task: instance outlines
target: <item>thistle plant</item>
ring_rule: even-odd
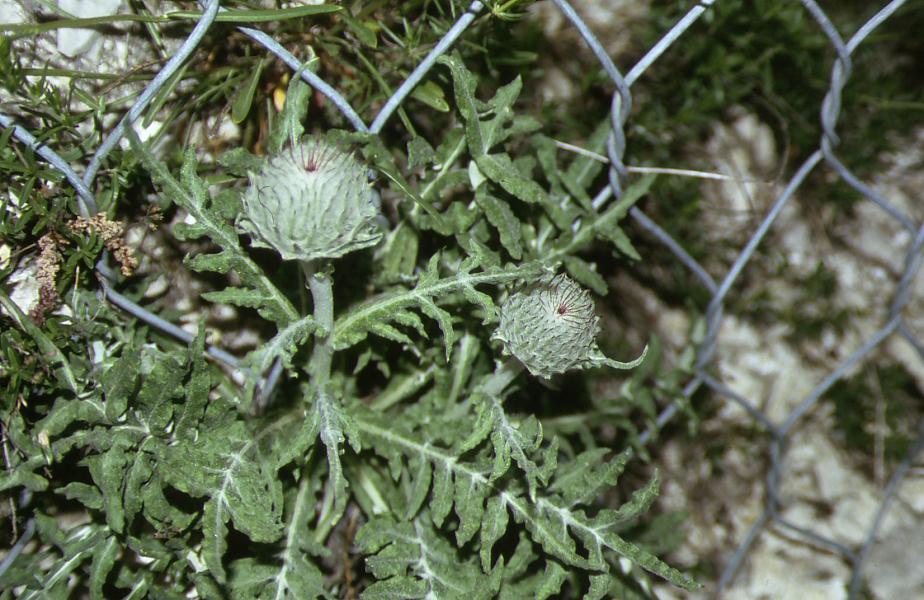
[[[329,334],[333,328],[333,291],[328,260],[377,244],[383,237],[376,220],[380,216],[379,203],[368,179],[368,170],[351,156],[321,137],[310,137],[284,149],[280,154],[269,159],[257,173],[249,173],[250,185],[242,197],[242,209],[237,220],[238,228],[249,235],[253,246],[276,250],[283,259],[298,261],[313,299],[315,324],[321,332],[317,336],[310,368],[314,384],[320,389],[329,377],[332,352]],[[292,130],[293,139],[299,130]]]
[[[84,524],[70,529],[36,507],[41,544],[0,575],[0,587],[29,597],[70,595],[81,585],[91,599],[112,596],[275,598],[440,598],[645,597],[654,577],[689,590],[697,584],[654,554],[671,534],[647,528],[643,518],[658,493],[657,473],[637,490],[617,486],[633,455],[634,423],[612,417],[664,400],[649,378],[667,381],[655,345],[627,364],[606,357],[597,342],[618,342],[617,332],[602,331],[593,298],[609,291],[588,250],[605,250],[621,261],[639,258],[620,222],[653,181],[641,178],[606,208],[594,207],[589,190],[606,177],[598,163],[582,156],[564,162],[536,120],[514,111],[523,85],[518,77],[483,99],[461,55],[452,55],[437,66],[453,93],[427,139],[411,130],[405,138],[335,130],[304,134],[310,89],[294,77],[261,157],[239,148],[204,166],[190,147],[177,171],[128,129],[130,153],[152,180],[166,211],[178,212],[169,233],[188,251],[183,265],[216,287],[200,295],[202,302],[232,306],[266,336],[228,372],[206,361],[204,328],[188,348],[149,343],[141,332],[120,332],[120,317],[87,291],[73,320],[110,343],[92,343],[91,360],[53,359],[67,385],[55,400],[11,419],[16,447],[4,485],[28,488],[51,507],[64,500],[85,510]],[[558,384],[570,377],[614,376],[609,367],[628,370],[625,395],[583,395],[562,424]],[[597,423],[619,432],[620,452],[598,441]],[[22,314],[16,320],[43,349],[49,344]],[[276,398],[264,413],[254,406],[271,387]],[[5,343],[26,346],[21,336],[3,332]],[[608,131],[603,125],[592,138],[601,143]]]

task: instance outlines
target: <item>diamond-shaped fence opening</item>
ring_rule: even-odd
[[[789,480],[794,461],[803,464],[813,458],[800,453],[800,445],[807,442],[801,425],[817,415],[824,395],[882,353],[884,346],[897,346],[908,362],[924,359],[921,324],[917,316],[917,278],[924,241],[924,221],[872,183],[857,176],[839,155],[840,133],[852,125],[841,118],[842,101],[853,72],[853,57],[892,20],[902,18],[903,0],[890,1],[853,31],[841,31],[814,0],[801,0],[805,18],[814,21],[829,43],[809,60],[833,60],[826,93],[817,110],[821,133],[816,150],[787,174],[788,178],[748,218],[733,224],[735,232],[747,231],[728,266],[720,259],[703,261],[686,250],[689,240],[675,238],[647,213],[645,206],[631,209],[630,217],[686,270],[709,299],[692,376],[683,391],[688,399],[702,389],[748,418],[753,426],[755,443],[764,445],[766,472],[761,499],[737,540],[722,552],[723,565],[715,587],[718,593],[733,589],[755,547],[770,531],[793,544],[808,545],[843,562],[850,569],[849,598],[858,597],[872,550],[891,506],[924,445],[924,422],[919,425],[904,458],[891,473],[884,473],[875,513],[850,533],[817,526],[811,517],[795,509]],[[765,374],[787,388],[774,393],[785,400],[773,403],[740,387],[726,361],[742,347],[724,336],[735,311],[729,309],[759,254],[759,248],[771,238],[782,255],[794,249],[785,247],[793,223],[785,215],[794,205],[808,200],[798,197],[810,175],[825,170],[828,184],[845,184],[863,196],[860,209],[869,220],[850,233],[862,236],[862,225],[872,221],[894,234],[895,243],[884,251],[896,270],[897,285],[880,273],[879,307],[867,307],[879,323],[852,336],[854,347],[832,351],[837,363],[809,386],[792,384],[778,368],[768,368]],[[593,199],[597,210],[621,197],[631,167],[626,165],[626,127],[632,118],[633,86],[668,53],[682,53],[688,37],[698,35],[698,21],[706,19],[722,0],[702,0],[679,19],[632,65],[617,64],[576,9],[565,0],[551,0],[555,10],[577,31],[612,83],[611,128],[606,145],[610,181]],[[107,154],[122,141],[127,127],[134,127],[186,63],[224,11],[217,0],[206,1],[194,27],[117,123],[106,124],[105,134],[88,163],[77,168],[41,142],[42,132],[26,130],[11,114],[0,114],[0,125],[63,174],[79,195],[79,211],[85,218],[97,213],[93,187]],[[459,13],[455,22],[374,115],[355,108],[337,91],[337,81],[327,82],[260,28],[238,26],[238,33],[249,38],[253,52],[268,52],[283,62],[337,109],[347,124],[361,132],[380,133],[444,55],[463,39],[470,25],[491,12],[478,0]],[[191,341],[192,335],[126,298],[112,287],[109,267],[101,262],[97,267],[107,299],[136,318],[181,340]],[[3,563],[4,569],[26,545],[35,528],[31,521]],[[215,359],[238,368],[238,358],[214,345],[208,349]],[[670,422],[682,409],[671,404],[656,419],[659,428]],[[762,352],[772,352],[768,344],[751,349],[758,363]]]

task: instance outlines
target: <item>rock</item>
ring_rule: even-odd
[[[60,53],[70,58],[74,58],[86,54],[98,54],[101,36],[97,30],[66,28],[57,30],[57,48]],[[122,4],[122,0],[59,0],[58,5],[61,9],[79,18],[86,18],[115,15]]]
[[[866,581],[874,596],[881,599],[924,598],[924,569],[920,569],[920,560],[924,552],[924,524],[918,522],[902,528],[897,528],[874,546],[864,570]]]

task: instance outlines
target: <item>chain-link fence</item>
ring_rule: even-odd
[[[924,345],[906,324],[905,308],[912,299],[912,284],[920,266],[924,227],[851,172],[838,156],[842,92],[852,75],[852,55],[885,21],[896,18],[905,1],[892,0],[847,38],[838,30],[821,7],[812,0],[801,0],[805,12],[822,30],[836,54],[827,92],[818,114],[823,133],[817,148],[796,170],[749,238],[726,273],[716,278],[684,249],[684,242],[671,236],[638,206],[629,213],[636,223],[656,237],[695,277],[710,296],[703,339],[698,348],[693,377],[683,389],[687,399],[704,387],[726,400],[739,405],[768,436],[769,467],[762,510],[735,551],[728,554],[716,588],[719,594],[732,585],[755,544],[770,527],[785,530],[790,537],[839,556],[851,566],[850,598],[860,594],[866,564],[890,505],[924,444],[924,422],[904,460],[894,470],[882,492],[876,515],[867,525],[862,544],[854,548],[784,517],[788,499],[783,490],[794,431],[818,407],[824,393],[893,338],[905,339],[920,359],[924,357]],[[760,406],[759,400],[736,392],[733,384],[723,381],[715,369],[729,295],[748,268],[762,242],[812,172],[826,167],[911,235],[900,280],[891,293],[886,321],[791,409],[782,420],[771,418]],[[606,146],[610,164],[609,183],[594,199],[595,209],[622,196],[625,177],[626,125],[631,116],[633,84],[663,55],[695,31],[694,25],[721,0],[704,0],[690,10],[624,75],[586,23],[566,0],[553,0],[555,6],[580,34],[612,82],[611,129]],[[92,188],[103,160],[147,109],[163,87],[188,60],[223,10],[217,0],[202,2],[203,14],[189,36],[144,90],[119,123],[108,134],[80,175],[52,148],[41,143],[9,115],[0,114],[0,124],[64,175],[79,195],[80,212],[87,217],[97,213]],[[327,97],[357,131],[377,134],[433,68],[438,58],[452,48],[470,25],[488,10],[484,3],[475,0],[393,94],[369,124],[335,88],[310,70],[299,70],[301,62],[266,33],[249,27],[238,27],[239,31],[296,71],[315,90]],[[107,300],[148,324],[187,342],[193,338],[189,333],[142,308],[111,288],[108,267],[101,262],[98,268]],[[4,568],[22,551],[35,528],[31,522],[2,564]],[[214,358],[236,368],[240,365],[233,355],[216,347],[209,348]],[[680,409],[673,404],[659,415],[657,428],[667,425]]]

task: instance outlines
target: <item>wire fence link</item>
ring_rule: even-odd
[[[819,25],[836,53],[828,89],[819,112],[822,135],[817,148],[795,172],[740,251],[729,270],[718,280],[684,249],[683,245],[637,207],[631,209],[630,217],[668,249],[689,270],[711,297],[706,312],[706,332],[698,350],[692,379],[683,388],[687,400],[703,388],[741,407],[768,435],[769,468],[762,511],[735,550],[730,553],[717,584],[717,596],[731,586],[759,537],[772,525],[788,531],[792,536],[841,556],[852,567],[849,598],[859,597],[863,571],[885,516],[903,480],[924,446],[924,421],[920,425],[910,451],[890,476],[880,498],[878,510],[857,549],[790,521],[783,516],[788,500],[782,492],[791,437],[798,424],[817,406],[824,393],[893,336],[901,337],[924,359],[924,346],[905,323],[902,311],[911,299],[910,286],[920,267],[924,237],[924,223],[918,224],[852,173],[837,156],[842,93],[852,74],[851,55],[871,34],[905,4],[904,0],[890,1],[845,41],[824,10],[813,0],[800,0],[807,14]],[[913,235],[899,282],[891,298],[886,322],[826,377],[780,421],[775,421],[752,399],[741,395],[714,373],[728,295],[752,261],[761,242],[809,175],[824,163],[845,182]],[[610,163],[609,184],[594,198],[594,207],[599,211],[608,200],[620,198],[627,175],[625,127],[632,111],[632,85],[698,22],[718,0],[703,0],[692,7],[624,76],[596,36],[567,0],[552,0],[556,7],[580,34],[612,82],[611,129],[605,146]],[[81,175],[62,158],[7,115],[0,114],[0,125],[62,173],[78,193],[79,211],[86,216],[97,212],[91,188],[104,158],[122,140],[125,129],[133,126],[164,85],[184,66],[222,10],[218,0],[202,1],[203,14],[185,42],[139,96],[120,122],[109,132]],[[442,56],[485,11],[485,3],[475,0],[385,103],[368,126],[347,100],[335,89],[264,32],[241,25],[238,30],[284,62],[318,92],[326,97],[356,130],[377,134]],[[102,261],[97,267],[106,297],[131,315],[168,334],[188,342],[192,336],[116,292],[111,285],[111,272]],[[237,358],[214,346],[208,350],[215,359],[239,369]],[[4,563],[11,562],[31,535],[35,525],[30,522]],[[660,413],[655,428],[664,427],[680,410],[674,403]],[[642,435],[642,443],[650,441],[653,430]]]

